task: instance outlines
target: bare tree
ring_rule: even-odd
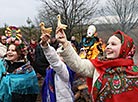
[[[88,23],[88,22],[92,17],[96,11],[96,8],[99,0],[93,0],[95,1],[89,0],[39,0],[41,1],[43,6],[42,7],[39,11],[39,15],[38,18],[40,21],[44,21],[45,22],[47,26],[51,26],[50,25],[55,29],[57,25],[57,20],[56,16],[59,14],[60,14],[62,19],[62,23],[66,24],[68,25],[68,29],[66,31],[68,39],[69,38],[71,37],[73,29],[74,28],[77,26],[79,26],[86,23],[87,25]]]
[[[40,34],[39,30],[37,29],[30,18],[28,17],[26,21],[26,22],[28,26],[26,27],[27,26],[23,26],[20,28],[22,32],[23,37],[26,41],[30,41],[31,37],[39,38]],[[38,39],[37,38],[37,40],[38,40]]]
[[[105,17],[106,21],[106,23],[111,24],[111,26],[113,29],[114,30],[120,29],[121,30],[128,33],[129,32],[136,27],[137,27],[138,19],[138,0],[108,0],[106,1],[106,5],[100,12],[100,14]]]

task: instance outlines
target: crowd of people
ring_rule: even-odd
[[[0,48],[0,50],[2,50],[4,51],[3,52],[0,53],[3,54],[0,59],[0,88],[1,89],[0,96],[0,102],[36,102],[37,96],[40,92],[40,91],[36,74],[33,67],[31,66],[30,61],[26,59],[27,49],[26,45],[24,43],[21,39],[20,33],[21,33],[19,29],[18,28],[14,26],[9,26],[11,27],[7,27],[6,32],[5,30],[6,36],[1,36],[1,45],[3,45],[4,46],[0,46],[6,49],[3,50],[2,48]],[[14,31],[16,31],[13,33],[18,33],[15,35],[11,34],[13,30]]]
[[[113,34],[108,40],[106,45],[98,36],[95,25],[89,25],[86,35],[79,44],[74,36],[71,37],[70,41],[67,40],[66,35],[63,29],[59,26],[56,28],[55,37],[51,37],[49,33],[42,33],[42,34],[37,42],[35,37],[31,38],[29,43],[27,45],[24,41],[20,29],[14,26],[10,26],[5,30],[5,34],[1,35],[0,40],[0,90],[1,88],[0,97],[0,102],[36,102],[39,93],[41,96],[42,102],[106,102],[135,102],[138,89],[138,67],[134,64],[133,57],[135,53],[135,46],[132,38],[123,32],[119,30],[113,33]],[[39,86],[39,79],[43,79],[42,87]]]

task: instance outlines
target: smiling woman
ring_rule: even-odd
[[[118,37],[114,36],[110,37],[110,39],[108,41],[105,51],[106,53],[106,57],[109,59],[113,59],[119,57],[120,50],[121,46],[121,41]]]
[[[15,32],[10,31],[12,32],[10,37],[7,39],[10,39],[8,43],[8,47],[7,54],[6,58],[1,59],[0,62],[0,69],[1,67],[0,74],[0,79],[1,77],[0,83],[0,87],[1,91],[0,96],[0,101],[5,102],[35,102],[37,97],[37,95],[39,92],[38,80],[37,79],[36,74],[33,68],[27,60],[25,60],[26,52],[26,47],[22,40],[17,37],[13,38],[13,33],[15,34],[16,30]],[[15,26],[14,28],[16,28]],[[8,92],[7,90],[8,88]],[[6,93],[6,97],[5,95]]]
[[[87,83],[90,94],[91,92],[93,102],[130,102],[129,98],[131,98],[131,102],[135,102],[138,98],[137,96],[138,90],[138,66],[135,65],[133,61],[133,57],[135,53],[135,46],[132,38],[123,32],[119,30],[115,32],[114,33],[108,40],[108,44],[105,49],[105,53],[106,57],[102,58],[98,57],[95,59],[81,59],[74,50],[71,45],[69,41],[67,41],[66,36],[63,30],[57,28],[57,33],[56,31],[57,36],[57,40],[63,45],[63,50],[61,53],[61,55],[69,67],[75,72],[87,77]],[[60,35],[61,36],[63,37],[61,39]]]

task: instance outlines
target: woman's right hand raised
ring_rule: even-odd
[[[47,46],[50,39],[50,34],[45,34],[43,33],[40,38],[41,38],[40,44],[44,47],[46,47]]]
[[[66,35],[63,29],[62,29],[58,27],[56,29],[56,38],[58,41],[58,42],[62,44],[64,48],[66,47],[68,43]]]

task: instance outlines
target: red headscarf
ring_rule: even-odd
[[[118,59],[108,60],[108,59],[103,61],[98,59],[97,57],[97,59],[93,59],[91,60],[93,64],[97,70],[97,72],[98,70],[100,74],[104,72],[105,72],[106,69],[110,67],[125,66],[130,66],[134,65],[132,57],[130,60],[129,58],[131,57],[127,57],[131,55],[133,58],[133,56],[135,52],[134,47],[134,43],[132,38],[122,32],[122,31],[119,30],[117,31],[112,35],[120,34],[121,35],[121,39],[120,39],[122,43],[120,51],[119,57]]]
[[[132,38],[125,34],[123,33],[125,32],[123,32],[119,30],[115,32],[114,35],[118,35],[117,34],[121,35],[121,39],[120,39],[122,43],[122,45],[120,51],[120,58],[125,58],[130,55],[129,54],[129,53],[133,47],[134,43]]]
[[[138,75],[138,72],[136,72],[132,71],[132,68],[130,69],[126,67],[133,66],[134,64],[133,60],[132,58],[135,52],[133,43],[133,39],[127,35],[123,33],[124,32],[117,30],[119,31],[116,31],[113,35],[119,34],[121,35],[121,39],[120,39],[122,43],[121,47],[120,52],[119,58],[110,60],[106,59],[108,60],[99,60],[98,58],[96,59],[92,59],[91,61],[95,67],[100,76],[99,77],[97,80],[101,80],[101,85],[103,86],[101,86],[102,88],[107,81],[108,83],[108,80],[103,78],[103,76],[107,71],[110,68],[114,68],[116,71],[117,67],[124,67],[126,68],[125,71],[128,75],[132,75],[133,76]],[[97,96],[99,92],[99,88],[98,90],[94,85],[93,90],[93,96],[94,100],[97,99]],[[89,78],[87,80],[88,85],[88,89],[90,92],[92,88],[91,85],[92,87],[92,82],[91,80],[93,79]],[[95,93],[97,94],[94,94]]]

